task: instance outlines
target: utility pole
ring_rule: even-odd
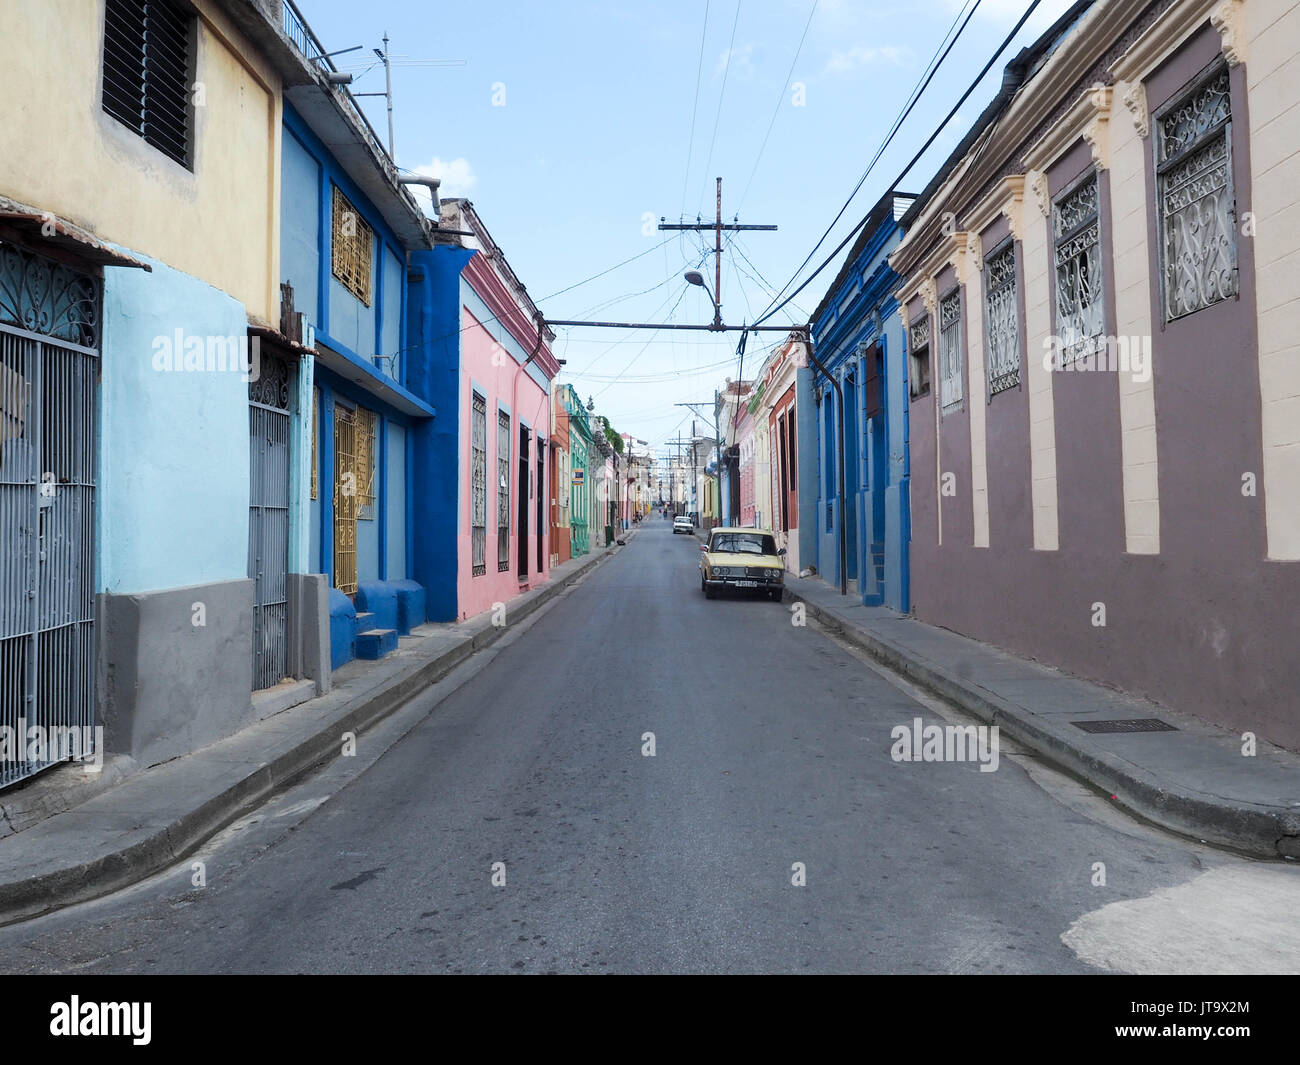
[[[386,30],[382,39],[384,45],[383,54],[383,62],[385,67],[388,128],[388,143],[390,159],[395,159],[393,104],[391,73],[391,64],[389,54],[389,39]]]
[[[719,397],[720,393],[715,389],[713,404],[713,420],[715,432],[714,441],[715,450],[717,454],[717,469],[715,474],[717,482],[717,492],[716,496],[720,518],[721,514],[721,479],[722,457],[718,420]],[[704,402],[698,402],[676,403],[675,406],[687,407],[702,418],[707,417],[700,413],[695,408],[705,406]],[[692,423],[692,438],[695,434],[695,422],[693,418]]]
[[[716,179],[716,220],[712,223],[698,222],[694,224],[667,224],[662,218],[657,228],[661,231],[693,231],[700,232],[713,230],[715,237],[715,288],[713,294],[715,313],[712,329],[721,330],[725,329],[721,317],[721,278],[722,234],[725,230],[730,232],[745,231],[776,231],[778,226],[762,224],[744,225],[736,223],[724,224],[722,213],[722,179],[719,175]]]

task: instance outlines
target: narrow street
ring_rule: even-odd
[[[998,770],[983,774],[975,764],[897,763],[890,758],[890,728],[939,714],[814,627],[793,626],[791,603],[704,597],[698,589],[697,542],[651,517],[623,550],[543,611],[544,620],[509,640],[369,767],[344,781],[329,767],[230,828],[201,853],[207,886],[193,888],[190,860],[125,892],[0,931],[0,968],[7,972],[800,972],[1076,972],[1090,969],[1060,938],[1080,916],[1112,903],[1186,885],[1203,874],[1268,878],[1293,872],[1233,858],[1139,825],[1004,742]],[[358,762],[385,742],[382,727],[359,738]],[[1096,862],[1105,862],[1106,886],[1093,886]],[[794,863],[804,863],[806,886],[792,884]],[[1141,927],[1159,933],[1159,917],[1148,912]],[[642,754],[646,732],[654,733],[655,755]],[[504,863],[504,886],[492,885],[497,862]],[[1097,935],[1126,936],[1122,922]]]

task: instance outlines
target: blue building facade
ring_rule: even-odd
[[[841,271],[811,318],[814,361],[810,362],[808,409],[801,423],[815,434],[810,444],[817,459],[817,478],[802,482],[815,488],[816,503],[808,519],[818,572],[828,583],[840,584],[841,523],[847,543],[845,573],[847,587],[866,605],[884,605],[904,613],[909,610],[908,544],[910,536],[907,380],[903,327],[894,293],[901,282],[887,260],[904,235],[899,220],[914,197],[891,192],[874,206]],[[842,418],[838,392],[825,372],[833,376],[843,395]],[[844,440],[841,457],[839,434],[842,421]],[[840,461],[843,465],[843,495],[840,486]]]
[[[316,129],[286,100],[281,157],[281,279],[285,310],[308,328],[300,339],[314,349],[309,380],[299,382],[302,417],[295,417],[294,432],[305,457],[293,497],[305,501],[306,518],[292,534],[291,570],[325,575],[328,581],[330,661],[334,669],[355,657],[378,658],[396,647],[397,638],[425,620],[427,604],[424,586],[414,579],[413,528],[423,486],[416,478],[415,441],[425,434],[436,413],[427,391],[431,383],[419,364],[426,350],[409,331],[409,254],[432,245],[423,216],[404,189],[370,171],[383,172],[383,160],[375,153],[367,167],[345,167]]]

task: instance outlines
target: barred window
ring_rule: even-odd
[[[1165,318],[1168,322],[1234,296],[1238,290],[1235,200],[1231,178],[1229,70],[1220,63],[1189,92],[1158,113],[1154,125],[1157,174],[1157,204]]]
[[[988,393],[990,397],[1001,391],[1018,386],[1020,382],[1020,350],[1019,317],[1016,283],[1015,244],[1011,243],[988,259],[984,270],[986,287],[986,326],[988,338],[987,375]]]
[[[510,494],[511,420],[507,412],[498,410],[497,466],[498,470],[497,499],[498,537],[498,571],[505,571],[509,569]]]
[[[362,520],[375,520],[375,483],[377,414],[365,408],[359,406],[356,411],[356,456],[355,460],[357,475],[357,519]]]
[[[472,540],[472,576],[485,575],[487,486],[486,482],[487,460],[486,435],[486,399],[475,392],[472,398],[471,427],[471,518]]]
[[[1054,204],[1052,216],[1056,286],[1056,332],[1060,345],[1060,366],[1098,351],[1104,331],[1104,316],[1097,178],[1095,171],[1086,180],[1064,195]]]
[[[957,289],[939,302],[939,317],[940,396],[943,411],[959,407],[964,397],[961,322],[961,291]]]
[[[910,398],[915,399],[929,394],[931,389],[930,374],[930,354],[931,320],[928,316],[913,324],[908,330],[909,348],[909,390]]]
[[[336,186],[331,186],[333,191],[332,218],[332,272],[334,277],[367,307],[372,303],[372,231],[353,205]]]
[[[102,105],[104,111],[181,165],[191,167],[192,116],[190,87],[192,81],[194,18],[168,0],[106,0],[104,28]]]

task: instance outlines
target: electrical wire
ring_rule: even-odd
[[[734,56],[734,44],[742,0],[737,0],[736,8],[723,74],[723,79],[721,84],[710,147],[704,170],[706,183],[716,141],[725,95],[727,83]],[[697,215],[702,208],[703,198],[707,191],[707,183],[697,206]]]
[[[688,142],[688,153],[684,175],[680,215],[684,213],[689,181],[691,163],[700,90],[704,52],[706,43],[710,2],[706,0],[704,23],[702,28],[694,100],[692,110],[691,127]]]
[[[1042,0],[1031,0],[1029,7],[944,119],[902,170],[889,188],[896,190],[906,176],[938,137],[974,91],[1040,4]],[[869,216],[863,218],[809,277],[782,302],[764,313],[754,324],[760,324],[787,304],[814,280],[840,253],[866,224]]]
[[[876,164],[893,140],[950,53],[983,0],[974,0],[974,4],[967,11],[965,3],[948,30],[918,83],[914,88],[904,108],[891,126],[884,140],[873,156],[848,197],[810,252],[773,299],[774,304],[811,260],[844,215]],[[770,304],[758,321],[765,320]]]
[[[786,92],[818,6],[819,0],[814,0],[789,69],[780,89],[775,107],[761,143],[755,162],[736,208],[737,214],[743,205],[763,157],[767,144],[784,101]]]

